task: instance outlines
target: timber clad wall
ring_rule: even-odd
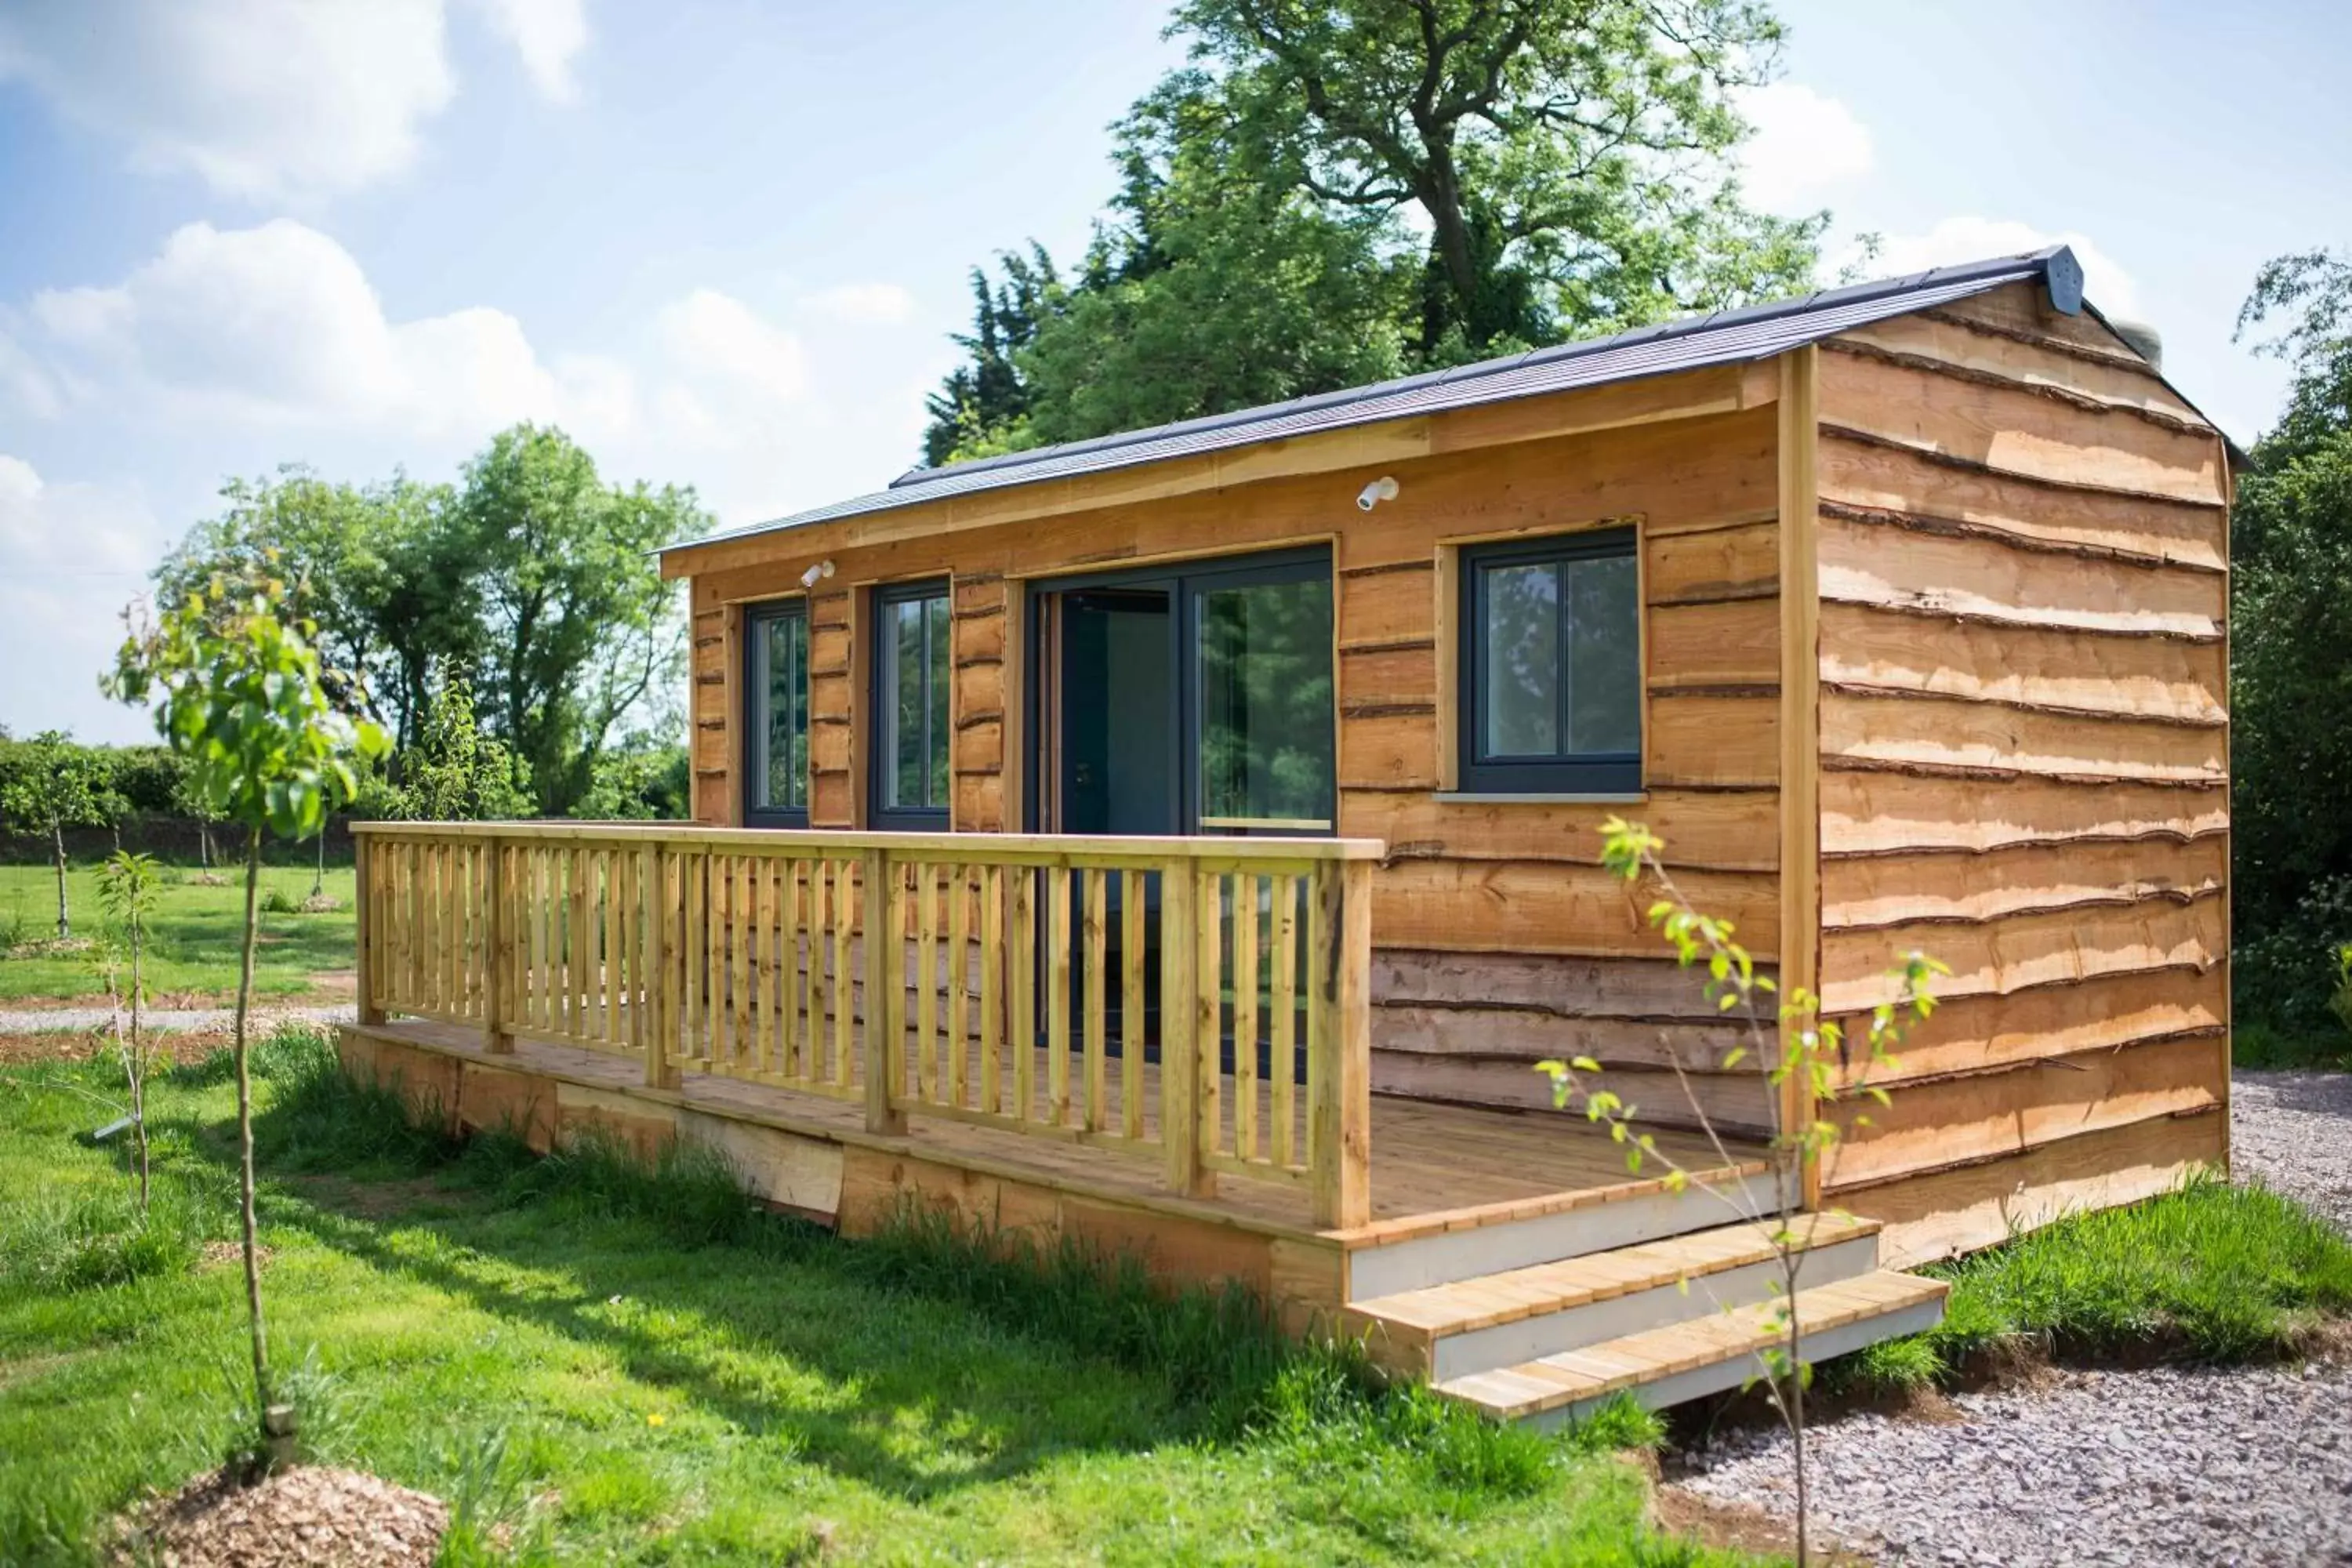
[[[1780,363],[1723,367],[1480,407],[812,527],[693,554],[696,805],[702,821],[738,820],[740,605],[799,592],[799,573],[824,557],[838,570],[810,600],[814,826],[859,826],[864,792],[862,603],[875,583],[953,578],[953,826],[972,832],[1022,826],[1022,617],[1029,582],[1100,566],[1328,542],[1334,566],[1339,831],[1390,846],[1373,883],[1374,1088],[1390,1093],[1510,1106],[1549,1106],[1537,1058],[1591,1054],[1650,1118],[1674,1121],[1673,1063],[1706,1069],[1731,1039],[1643,917],[1648,890],[1627,891],[1597,866],[1600,822],[1619,812],[1652,826],[1684,890],[1776,964],[1787,920],[1833,1015],[1860,1029],[1900,953],[1919,948],[1951,965],[1937,1015],[1904,1047],[1893,1104],[1853,1131],[1823,1176],[1827,1202],[1887,1220],[1893,1255],[1918,1258],[1985,1244],[2063,1209],[2141,1196],[2226,1153],[2228,791],[2225,698],[2228,471],[2221,437],[2095,318],[2054,313],[2037,282],[1861,328],[1788,363],[1818,366],[1818,426],[1792,395],[1783,452]],[[1646,793],[1624,803],[1453,797],[1455,551],[1467,542],[1632,522],[1641,530]],[[1781,823],[1782,628],[1815,626],[1819,773],[1790,792],[1802,821]],[[1817,602],[1781,605],[1782,485],[1814,518]],[[1767,1104],[1752,1073],[1701,1074],[1699,1092],[1727,1131],[1761,1131]],[[1781,843],[1810,861],[1811,784],[1819,802],[1818,929],[1811,878],[1781,889]],[[1398,499],[1361,515],[1353,494],[1381,473],[1402,481]],[[1815,744],[1800,722],[1789,741],[1809,761]]]
[[[2018,287],[1879,324],[1822,344],[1821,380],[1822,975],[1828,1007],[1851,1017],[1885,996],[1888,957],[1916,947],[1950,964],[1940,1009],[1903,1051],[1892,1101],[1840,1150],[1824,1180],[1832,1203],[1900,1223],[1901,1250],[1916,1258],[1981,1245],[2063,1207],[2124,1202],[2225,1152],[2227,1079],[2226,465],[2221,439],[2096,321],[2051,311],[2034,288]]]
[[[1672,1121],[1669,1052],[1701,1068],[1718,1058],[1725,1028],[1642,918],[1646,902],[1601,870],[1599,823],[1616,811],[1641,816],[1667,839],[1675,874],[1708,908],[1732,914],[1761,956],[1777,942],[1777,435],[1768,381],[1734,369],[1537,401],[1608,414],[1634,390],[1646,408],[1704,400],[1749,408],[1257,483],[1009,524],[859,544],[860,525],[827,525],[770,542],[771,560],[695,575],[697,811],[706,823],[738,821],[740,784],[729,745],[741,701],[730,620],[741,603],[800,593],[798,574],[823,556],[837,572],[810,601],[814,826],[857,826],[864,791],[858,591],[877,582],[952,574],[954,827],[971,832],[1018,827],[1020,610],[1028,580],[1128,562],[1328,542],[1334,553],[1339,833],[1387,840],[1391,858],[1374,876],[1375,1089],[1430,1098],[1549,1108],[1549,1089],[1531,1064],[1567,1049],[1591,1053],[1623,1076],[1620,1089]],[[1648,799],[1637,805],[1443,800],[1454,626],[1445,570],[1456,543],[1628,522],[1642,529],[1648,669]],[[1706,1090],[1728,1127],[1762,1128],[1761,1091],[1738,1074]],[[1429,445],[1443,452],[1452,422],[1532,419],[1531,406],[1510,405],[1432,419]],[[1368,517],[1352,503],[1365,478],[1398,477],[1402,494]]]

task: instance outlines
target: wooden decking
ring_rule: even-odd
[[[687,1073],[674,1090],[647,1088],[637,1062],[624,1056],[523,1038],[510,1053],[489,1054],[478,1029],[418,1019],[360,1026],[354,1033],[657,1106],[693,1110],[856,1148],[874,1150],[1275,1234],[1379,1239],[1485,1219],[1557,1210],[1655,1181],[1663,1166],[1629,1174],[1622,1150],[1575,1113],[1498,1111],[1375,1096],[1371,1102],[1372,1176],[1370,1225],[1346,1232],[1328,1231],[1313,1223],[1308,1192],[1297,1182],[1223,1173],[1210,1197],[1182,1196],[1165,1190],[1161,1159],[1149,1149],[1031,1135],[943,1119],[917,1119],[900,1135],[867,1132],[862,1103],[708,1073]],[[1661,1131],[1657,1141],[1667,1154],[1695,1170],[1714,1171],[1723,1163],[1700,1137]],[[1731,1148],[1742,1162],[1755,1151]]]

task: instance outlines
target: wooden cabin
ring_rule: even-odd
[[[2227,442],[2083,296],[2079,266],[2063,247],[1721,314],[1277,406],[905,475],[885,491],[668,551],[663,568],[690,587],[695,826],[367,828],[363,1021],[346,1039],[353,1063],[428,1088],[459,1121],[516,1120],[543,1139],[577,1121],[717,1143],[771,1199],[858,1230],[910,1200],[1137,1250],[1171,1277],[1244,1279],[1295,1313],[1370,1334],[1378,1354],[1498,1414],[1558,1416],[1632,1384],[1663,1402],[1741,1381],[1763,1309],[1759,1239],[1709,1196],[1758,1180],[1785,1106],[1750,1064],[1721,1068],[1734,1034],[1599,858],[1606,817],[1647,823],[1680,889],[1842,1020],[1891,998],[1890,966],[1916,949],[1951,967],[1886,1084],[1894,1098],[1825,1164],[1805,1316],[1815,1356],[1933,1321],[1941,1289],[1894,1268],[1992,1243],[2067,1210],[2139,1199],[2228,1156]],[[1696,1184],[1678,1193],[1553,1102],[1539,1058],[1591,1056]]]

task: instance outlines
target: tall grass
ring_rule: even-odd
[[[1308,1452],[1376,1445],[1414,1457],[1446,1484],[1518,1496],[1539,1485],[1557,1461],[1558,1445],[1522,1427],[1496,1425],[1418,1386],[1384,1386],[1356,1345],[1292,1340],[1264,1299],[1239,1285],[1164,1287],[1131,1254],[1107,1252],[1076,1238],[968,1226],[946,1212],[907,1205],[877,1235],[852,1241],[757,1204],[721,1153],[674,1141],[651,1158],[592,1129],[541,1157],[508,1132],[480,1133],[459,1146],[395,1092],[351,1079],[322,1043],[309,1047],[286,1030],[273,1070],[277,1099],[257,1131],[272,1169],[434,1171],[496,1205],[536,1208],[551,1216],[637,1219],[677,1247],[746,1249],[815,1264],[868,1287],[962,1305],[1005,1330],[1065,1344],[1164,1383],[1197,1435],[1220,1440],[1267,1435]],[[1659,1427],[1630,1404],[1585,1425],[1571,1446],[1585,1449],[1655,1444]]]

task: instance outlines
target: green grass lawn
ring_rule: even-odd
[[[1972,1257],[1925,1270],[1953,1281],[1944,1321],[1927,1333],[1879,1343],[1837,1364],[1840,1376],[1884,1386],[1951,1382],[1985,1353],[2018,1344],[2076,1357],[2166,1358],[2223,1363],[2295,1354],[2330,1321],[2352,1314],[2352,1243],[2303,1205],[2266,1190],[2201,1177],[2175,1191],[2134,1206],[2074,1215]]]
[[[1646,1481],[1599,1445],[1489,1427],[1421,1394],[1371,1394],[1339,1363],[1279,1348],[1242,1303],[1197,1297],[1167,1307],[1064,1266],[985,1263],[938,1236],[852,1243],[757,1211],[709,1168],[645,1174],[598,1151],[537,1163],[488,1138],[460,1153],[408,1131],[296,1048],[264,1080],[264,1238],[273,1353],[294,1379],[316,1454],[451,1498],[464,1521],[444,1561],[771,1563],[814,1558],[893,1562],[1721,1563],[1740,1561],[1651,1534],[1643,1522]],[[49,1064],[0,1072],[0,1562],[88,1562],[95,1531],[134,1498],[218,1464],[243,1430],[241,1279],[235,1260],[229,1092],[215,1067],[187,1070],[157,1093],[161,1181],[156,1218],[131,1226],[121,1158],[70,1137],[102,1119],[103,1068]]]
[[[147,971],[152,994],[229,997],[236,985],[243,897],[241,874],[224,871],[227,886],[197,886],[194,868],[174,868],[152,929]],[[290,996],[312,990],[318,973],[351,970],[354,961],[353,873],[350,868],[328,868],[325,890],[339,907],[323,914],[263,913],[257,955],[257,990],[265,995]],[[47,866],[0,865],[0,951],[53,937],[56,908],[55,872]],[[87,997],[103,990],[90,954],[0,956],[0,1000]],[[68,872],[68,906],[76,936],[106,937],[114,935],[99,905],[97,868],[78,865]],[[301,867],[265,867],[260,874],[263,898],[274,891],[297,905],[310,893],[314,873]]]

